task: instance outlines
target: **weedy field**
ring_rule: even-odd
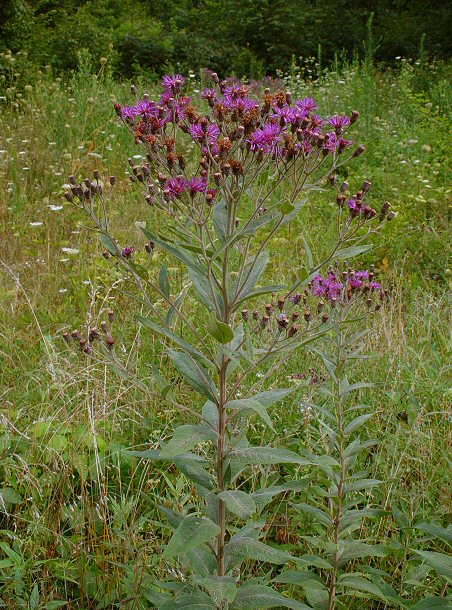
[[[158,382],[185,404],[198,400],[185,386],[162,350],[162,339],[136,323],[135,314],[147,314],[147,308],[128,295],[133,289],[102,255],[104,248],[84,215],[63,198],[70,174],[82,180],[98,170],[105,181],[112,174],[117,180],[107,206],[114,231],[122,246],[133,245],[136,259],[156,274],[164,261],[172,287],[178,293],[187,281],[176,261],[157,248],[148,264],[142,225],[158,234],[166,219],[151,216],[148,205],[129,180],[129,156],[138,164],[145,158],[115,114],[112,103],[130,100],[130,84],[114,82],[106,62],[96,71],[87,62],[67,81],[47,73],[28,73],[25,58],[5,54],[3,61],[10,69],[0,87],[0,417],[0,599],[4,608],[147,608],[156,603],[155,578],[183,577],[179,563],[161,559],[161,551],[172,533],[160,505],[186,515],[199,501],[195,484],[173,466],[164,467],[129,455],[122,450],[157,448],[171,436],[176,423],[191,422],[185,415],[142,390]],[[367,150],[339,175],[357,189],[367,177],[372,181],[371,201],[377,206],[388,200],[396,214],[361,260],[364,267],[374,264],[378,281],[394,286],[390,300],[373,323],[368,351],[373,357],[358,365],[356,379],[374,384],[360,390],[360,401],[370,405],[374,415],[366,424],[364,437],[381,439],[363,459],[362,469],[383,484],[362,491],[368,505],[382,509],[378,519],[366,520],[358,533],[359,540],[385,545],[384,555],[368,561],[355,559],[354,571],[370,579],[367,591],[360,589],[338,608],[450,608],[451,552],[450,452],[451,446],[450,379],[450,271],[449,248],[450,196],[450,65],[424,62],[418,65],[401,60],[399,68],[382,72],[359,63],[338,66],[309,81],[310,62],[283,75],[286,87],[297,97],[313,96],[324,115],[356,109],[362,114],[352,138]],[[327,371],[322,360],[313,352],[287,360],[285,368],[267,380],[266,387],[298,385],[300,389],[271,410],[274,432],[255,420],[249,432],[256,445],[270,444],[296,450],[312,450],[323,443],[316,426],[316,414],[305,404],[316,401]],[[303,215],[287,225],[274,244],[266,281],[290,285],[296,278],[307,247],[299,235],[315,236],[314,260],[321,260],[333,241],[336,196],[328,188],[313,192]],[[298,554],[310,554],[321,532],[314,516],[291,511],[278,495],[272,502],[265,521],[265,541]],[[87,356],[64,342],[62,334],[102,323],[107,322],[114,336],[119,366]],[[242,486],[252,492],[265,481],[280,484],[288,473],[306,482],[296,501],[309,502],[313,485],[321,485],[325,474],[317,469],[284,464],[275,472],[264,466],[251,470]],[[308,603],[314,608],[329,608],[310,581],[308,589],[281,578],[277,591]],[[191,290],[187,297],[192,325],[202,330],[205,323]],[[258,563],[268,578],[278,576],[281,569],[249,559],[246,574],[256,575]],[[189,94],[197,98],[203,86],[197,73],[188,75]],[[155,91],[144,82],[136,83],[140,91]],[[324,564],[316,562],[313,573],[322,572]]]

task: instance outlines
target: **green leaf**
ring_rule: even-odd
[[[164,295],[165,295],[166,299],[170,299],[170,284],[168,272],[165,266],[163,264],[162,266],[159,275],[159,286]]]
[[[414,526],[415,528],[439,538],[445,541],[452,542],[452,525],[449,525],[446,529],[434,523],[420,522]]]
[[[156,333],[161,334],[168,338],[180,347],[186,352],[208,365],[212,365],[210,362],[205,356],[189,343],[180,337],[180,336],[169,329],[158,325],[145,316],[135,315],[136,318],[142,325]]]
[[[214,206],[213,213],[212,217],[213,221],[214,228],[219,238],[221,243],[224,243],[228,235],[228,215],[226,203],[222,200]]]
[[[246,464],[255,465],[271,465],[283,463],[306,465],[312,464],[309,461],[302,458],[297,454],[289,450],[269,447],[261,447],[257,446],[253,447],[238,448],[234,449],[228,454],[228,458],[233,459]]]
[[[346,426],[344,432],[345,436],[349,436],[351,434],[360,427],[372,417],[374,415],[371,413],[367,413],[369,414],[364,414],[359,416],[356,418]]]
[[[281,565],[289,561],[294,560],[294,557],[288,552],[269,546],[258,540],[250,537],[244,537],[240,538],[233,538],[225,545],[225,554],[230,557],[239,557],[243,559],[249,559]]]
[[[186,517],[181,521],[164,551],[163,558],[167,559],[187,552],[199,546],[217,536],[220,532],[219,526],[215,524],[207,518],[191,515]]]
[[[281,493],[288,491],[300,491],[304,489],[307,485],[309,481],[303,480],[295,481],[288,482],[279,486],[265,488],[258,490],[252,494],[256,504],[257,509],[260,510],[273,499],[273,497]]]
[[[318,586],[322,588],[326,588],[319,576],[313,572],[308,570],[286,570],[279,575],[273,579],[273,582],[284,584],[290,584],[300,586]]]
[[[294,504],[294,508],[302,512],[310,514],[316,517],[318,521],[327,527],[331,527],[332,523],[331,515],[328,514],[323,510],[305,503]]]
[[[344,493],[349,493],[353,491],[362,491],[373,487],[382,484],[382,480],[370,479],[361,479],[344,485],[343,490]]]
[[[175,366],[189,384],[200,394],[216,402],[217,400],[217,392],[214,384],[207,370],[203,367],[190,356],[184,353],[173,350],[168,347],[167,351]]]
[[[374,247],[370,244],[365,245],[359,245],[346,248],[339,250],[335,253],[335,258],[340,260],[349,259],[355,257],[368,251]]]
[[[107,234],[101,233],[100,232],[99,237],[99,238],[102,243],[112,255],[116,255],[119,254],[119,249],[117,245]]]
[[[188,478],[191,480],[207,489],[212,489],[214,485],[213,479],[209,473],[198,463],[191,460],[184,459],[178,458],[174,458],[174,463],[179,470]]]
[[[427,597],[410,607],[410,610],[452,610],[452,600],[442,597]]]
[[[252,398],[260,403],[267,408],[278,402],[282,400],[289,395],[295,392],[298,388],[296,386],[289,388],[280,388],[261,392],[253,396]]]
[[[176,314],[188,291],[191,286],[187,285],[181,291],[169,308],[166,317],[166,324],[171,327],[174,317]]]
[[[214,311],[208,316],[207,327],[208,332],[220,343],[225,344],[229,343],[233,340],[234,336],[233,331],[230,326],[221,321],[217,320]]]
[[[267,586],[260,584],[254,584],[250,583],[243,586],[239,589],[231,610],[250,610],[266,608],[290,608],[294,610],[311,610],[307,605],[302,603],[285,597],[278,592]]]
[[[257,259],[253,259],[251,263],[245,267],[241,280],[240,286],[234,283],[232,291],[234,295],[232,301],[241,300],[249,296],[267,266],[269,259],[269,253],[267,251],[261,253]]]
[[[339,566],[342,567],[354,559],[366,557],[383,557],[387,555],[387,550],[381,545],[374,545],[358,542],[351,542],[343,547],[339,552]]]
[[[314,263],[312,253],[305,237],[302,234],[301,238],[302,237],[304,248],[305,249],[307,264],[308,262],[309,271],[314,267]]]
[[[190,594],[181,594],[176,600],[172,600],[158,606],[159,610],[215,610],[216,606],[206,594],[200,591],[198,592],[194,592]]]
[[[432,551],[425,551],[415,550],[414,552],[422,558],[426,563],[432,567],[441,575],[452,579],[452,557],[443,553],[440,553]]]
[[[278,206],[278,210],[284,215],[288,215],[296,209],[295,206],[288,201],[284,201]]]
[[[339,587],[350,588],[369,593],[376,597],[376,598],[381,599],[387,603],[388,601],[382,590],[375,584],[364,578],[360,576],[350,575],[345,574],[339,577],[337,585]]]
[[[198,424],[190,425],[188,424],[177,427],[171,440],[164,446],[160,452],[160,458],[172,458],[187,452],[199,443],[211,440],[216,441],[217,435],[208,425],[202,424]]]
[[[11,487],[0,489],[0,511],[5,503],[13,505],[22,503],[24,501],[20,495],[15,489]]]
[[[225,503],[227,508],[233,513],[241,518],[246,519],[253,513],[256,511],[256,505],[253,497],[245,492],[238,490],[227,490],[218,494],[218,497]]]
[[[262,418],[272,431],[275,431],[272,421],[265,407],[260,402],[255,399],[240,399],[236,400],[228,401],[225,406],[226,409],[230,409],[242,416],[247,414],[250,412],[255,412]]]
[[[237,592],[237,586],[236,581],[233,577],[227,576],[209,576],[201,578],[197,577],[196,576],[195,581],[200,587],[206,588],[210,595],[215,597],[219,604],[224,600],[231,602],[235,599]]]
[[[203,544],[193,549],[192,549],[185,553],[185,557],[194,573],[200,576],[209,576],[215,572],[217,565],[215,554],[211,548],[205,544]]]
[[[191,255],[182,248],[181,244],[176,244],[172,245],[172,243],[164,241],[143,227],[141,228],[147,238],[182,262],[188,267],[203,275],[204,273],[204,269],[194,256]]]

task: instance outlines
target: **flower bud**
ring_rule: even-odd
[[[150,242],[145,244],[145,249],[147,253],[151,254],[155,246],[154,242]]]
[[[108,332],[108,325],[106,321],[104,320],[103,320],[100,325],[103,332],[106,333]]]
[[[73,196],[71,192],[67,191],[64,194],[64,196],[68,202],[73,202]]]
[[[114,177],[113,175],[109,177],[109,182],[111,186],[115,186],[114,185],[116,181],[115,175]]]
[[[136,95],[137,93],[137,89],[136,85],[132,84],[130,88],[132,95]]]
[[[368,193],[371,188],[371,181],[367,179],[363,182],[361,189],[363,193]]]
[[[242,318],[244,321],[248,321],[249,319],[249,310],[247,309],[243,309],[241,313],[242,317]]]
[[[110,335],[108,335],[105,340],[106,344],[108,349],[112,349],[114,347],[115,343],[115,339]]]
[[[79,340],[80,338],[80,334],[79,330],[75,329],[71,332],[71,337],[76,340]]]
[[[266,314],[270,316],[272,313],[274,308],[272,304],[270,303],[265,305]]]
[[[278,308],[282,311],[284,309],[285,303],[285,297],[279,297],[277,302]]]
[[[298,332],[299,328],[298,326],[294,324],[289,328],[288,333],[289,338],[293,337],[297,332]]]
[[[269,323],[270,317],[266,315],[264,315],[261,320],[260,323],[261,328],[265,328]]]
[[[254,311],[253,309],[253,313],[252,315],[254,320],[258,320],[259,318],[259,311],[255,309]]]
[[[98,180],[100,176],[99,170],[95,169],[93,172],[93,175],[94,179]]]
[[[292,314],[292,321],[295,322],[300,317],[300,313],[298,311],[294,311]]]
[[[71,339],[71,337],[69,333],[68,332],[64,332],[63,334],[63,338],[67,344],[68,343],[69,343]]]
[[[358,157],[365,151],[365,147],[363,145],[359,145],[352,155],[354,158]]]
[[[102,255],[107,261],[110,257],[110,252],[106,250],[102,252]]]
[[[309,321],[311,318],[311,311],[308,309],[307,308],[304,312],[304,318],[306,322],[310,322]]]
[[[345,181],[341,184],[340,189],[340,190],[342,193],[348,190],[348,186],[349,186],[347,181]]]
[[[352,124],[356,122],[359,118],[360,114],[357,110],[353,110],[350,116],[350,124]]]
[[[94,328],[91,328],[88,337],[89,341],[92,342],[100,338],[100,334],[98,329],[96,327],[92,327]]]
[[[113,310],[109,309],[107,312],[107,314],[108,318],[111,323],[113,322],[115,318],[115,314]]]
[[[329,315],[326,313],[324,313],[322,317],[322,322],[324,323],[328,321],[329,319]]]
[[[390,208],[390,204],[387,200],[383,205],[380,212],[379,219],[381,221],[383,221],[386,217]]]
[[[390,221],[395,217],[395,213],[392,211],[388,213],[387,220]]]

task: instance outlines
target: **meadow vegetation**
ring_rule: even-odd
[[[108,206],[112,229],[122,246],[133,244],[136,260],[146,264],[145,240],[140,227],[149,220],[149,207],[130,185],[128,156],[138,164],[145,158],[113,111],[114,102],[126,103],[130,97],[130,83],[113,80],[108,58],[95,66],[87,53],[80,55],[78,68],[67,78],[55,78],[51,70],[35,71],[24,54],[3,52],[0,91],[0,452],[0,603],[6,608],[148,608],[156,599],[155,579],[185,578],[177,561],[161,560],[161,551],[172,534],[159,505],[186,515],[200,502],[193,482],[173,466],[164,467],[134,457],[123,450],[155,448],[169,439],[176,423],[190,423],[184,414],[142,391],[158,370],[181,402],[194,400],[162,350],[162,339],[137,324],[135,314],[146,314],[146,306],[129,297],[130,286],[102,255],[104,248],[82,213],[64,199],[68,176],[116,175],[115,193]],[[383,308],[371,329],[369,350],[374,357],[358,364],[357,380],[375,384],[360,390],[360,401],[370,405],[375,416],[366,423],[364,438],[378,437],[380,442],[360,460],[369,477],[384,482],[362,492],[368,505],[382,507],[378,520],[364,520],[358,539],[385,545],[384,556],[354,561],[354,570],[379,583],[379,592],[358,590],[342,608],[449,608],[451,579],[450,408],[450,271],[448,230],[450,219],[450,64],[423,59],[417,62],[399,61],[395,68],[379,71],[366,62],[342,62],[324,70],[313,60],[301,60],[280,73],[279,81],[297,97],[313,96],[326,115],[357,109],[362,113],[352,138],[367,148],[349,169],[340,170],[340,180],[351,180],[357,186],[370,177],[374,205],[389,201],[397,217],[385,226],[373,249],[357,258],[364,268],[374,263],[378,281],[394,287],[389,304]],[[267,383],[267,388],[300,384],[299,390],[271,410],[274,432],[254,419],[250,431],[254,444],[282,446],[297,451],[321,446],[316,416],[304,405],[316,401],[327,369],[315,351],[292,357]],[[328,189],[312,193],[305,214],[285,226],[274,244],[266,281],[291,285],[308,248],[299,236],[305,234],[317,261],[332,247],[335,198]],[[311,553],[321,529],[316,519],[297,512],[278,495],[266,515],[265,541],[296,553]],[[127,373],[107,361],[101,363],[66,345],[62,334],[102,323],[109,322]],[[310,486],[324,484],[324,473],[318,468],[283,464],[274,472],[264,465],[252,470],[244,484],[247,490],[255,490],[266,480],[278,485],[289,475],[310,481],[296,496],[299,503],[310,502]],[[165,262],[172,286],[181,291],[186,280],[176,261],[157,248],[151,262],[153,273]],[[278,592],[322,608],[323,600],[279,576]],[[247,561],[244,574],[278,577],[281,570],[265,562]],[[202,73],[187,73],[189,94],[196,99],[204,87]],[[193,293],[188,293],[193,325],[203,326]],[[143,77],[136,79],[139,90],[155,93]],[[152,232],[158,235],[166,220],[154,217]],[[312,570],[322,573],[321,563]]]

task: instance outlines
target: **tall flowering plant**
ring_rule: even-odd
[[[182,581],[167,588],[176,593],[156,592],[154,602],[162,610],[173,608],[253,608],[273,606],[307,608],[254,579],[243,582],[243,561],[250,560],[281,564],[299,559],[260,540],[266,504],[281,492],[300,489],[300,481],[290,480],[281,485],[251,491],[246,488],[244,473],[252,466],[287,464],[306,466],[313,461],[285,448],[253,445],[249,439],[249,419],[257,417],[273,430],[269,409],[294,391],[294,387],[262,390],[262,386],[292,354],[332,331],[343,298],[358,300],[370,311],[378,309],[387,296],[369,271],[354,270],[348,262],[340,272],[329,265],[338,260],[350,259],[368,249],[367,237],[392,215],[386,202],[378,213],[367,201],[370,182],[366,180],[357,194],[350,194],[347,183],[337,184],[338,169],[364,151],[363,146],[354,146],[349,134],[360,113],[321,118],[313,98],[293,99],[290,92],[265,90],[260,97],[253,96],[245,84],[220,80],[212,73],[212,86],[203,91],[198,105],[184,93],[185,78],[180,75],[165,76],[161,96],[153,101],[147,94],[128,105],[115,104],[116,113],[146,154],[146,161],[138,166],[130,158],[131,178],[149,205],[151,219],[168,218],[165,232],[153,231],[153,219],[142,229],[148,241],[146,264],[132,246],[121,247],[110,232],[106,201],[110,188],[101,182],[98,173],[81,183],[71,176],[72,189],[65,196],[91,215],[106,249],[104,255],[135,282],[148,315],[137,317],[141,324],[163,340],[170,361],[195,394],[191,404],[180,404],[166,385],[154,394],[190,415],[193,421],[176,427],[172,439],[160,448],[133,453],[137,456],[175,464],[197,486],[198,510],[185,516],[163,509],[175,531],[162,556],[167,562],[178,557],[184,569]],[[291,286],[264,283],[272,239],[292,222],[306,205],[310,191],[327,186],[337,188],[336,241],[325,260],[316,260],[302,234],[307,261],[296,270],[298,277]],[[187,274],[183,289],[175,295],[165,265],[158,270],[153,258],[157,249],[180,262]],[[91,329],[87,338],[76,336],[85,352],[92,353],[101,334]],[[205,313],[195,318],[185,303],[190,290]],[[107,333],[103,350],[120,366],[113,337]],[[157,375],[155,388],[161,386],[161,375]]]

